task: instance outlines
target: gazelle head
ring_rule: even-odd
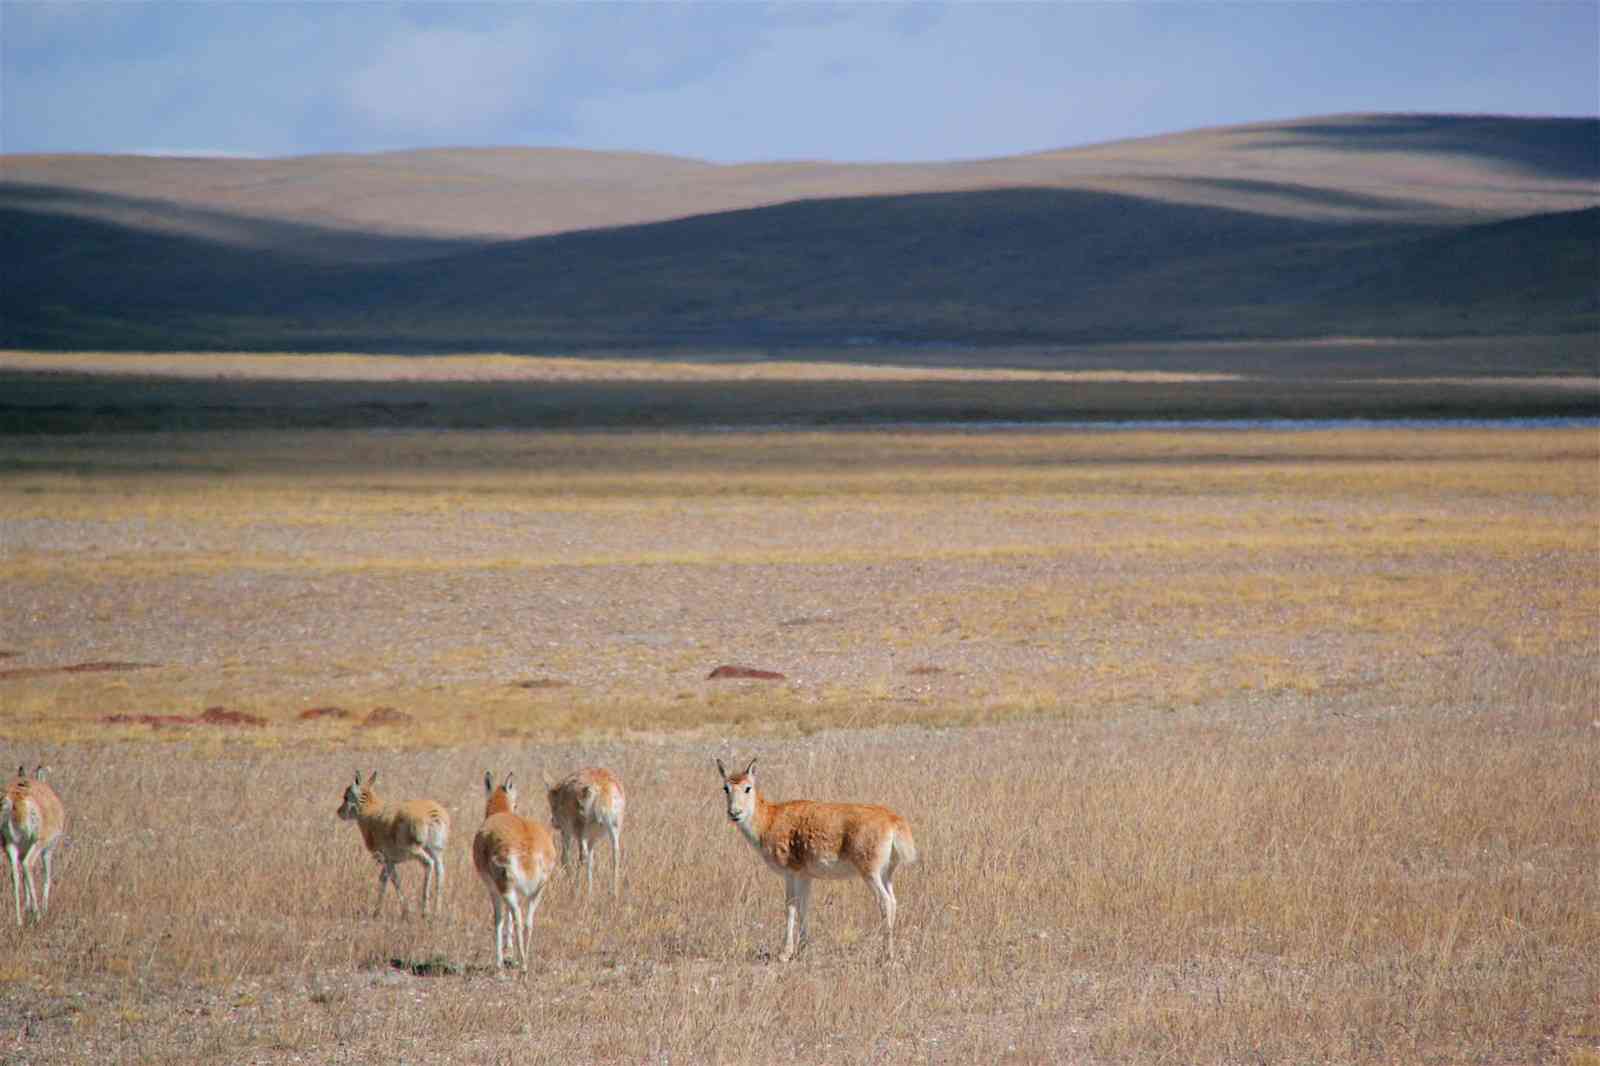
[[[486,803],[485,818],[497,813],[515,813],[518,800],[518,790],[512,779],[514,773],[508,772],[499,787],[494,784],[492,772],[486,771],[484,781],[486,793]]]
[[[359,771],[356,771],[354,784],[346,788],[341,804],[335,813],[343,820],[357,820],[364,801],[369,797],[371,789],[376,777],[376,771],[371,771],[364,786]]]
[[[752,758],[743,772],[730,776],[720,758],[716,760],[727,804],[727,813],[730,820],[737,824],[742,824],[754,815],[757,803],[753,770],[757,759]]]

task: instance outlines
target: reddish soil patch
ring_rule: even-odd
[[[196,719],[180,715],[138,714],[128,714],[120,713],[103,717],[102,722],[109,724],[143,724],[155,729],[170,727],[188,727],[196,724]]]
[[[62,673],[71,674],[133,670],[151,668],[156,664],[113,661],[93,661],[82,663],[51,667],[22,667],[0,670],[0,680],[16,679]]]
[[[304,721],[314,720],[324,718],[345,719],[351,716],[351,712],[336,706],[308,708],[299,713],[298,718]]]
[[[409,724],[414,720],[412,716],[393,707],[384,706],[373,708],[361,722],[362,727],[368,727]]]
[[[786,680],[785,675],[778,672],[738,665],[720,665],[708,675],[708,680],[731,679],[777,680]]]
[[[569,686],[570,682],[549,678],[539,678],[514,682],[513,687],[529,690],[544,690],[564,688]]]
[[[258,727],[264,727],[266,723],[265,719],[245,712],[235,711],[219,706],[215,706],[205,709],[197,720],[205,724],[220,725]]]
[[[944,668],[936,666],[925,665],[910,668],[907,672],[911,675],[918,676],[928,676],[941,674],[945,672]]]
[[[267,720],[257,716],[217,706],[208,708],[196,717],[168,714],[133,714],[119,713],[103,717],[102,722],[109,724],[143,724],[155,729],[201,725],[264,727]]]

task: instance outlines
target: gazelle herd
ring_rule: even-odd
[[[571,861],[584,867],[586,893],[592,892],[595,844],[603,837],[610,839],[613,897],[620,893],[621,840],[626,802],[622,781],[608,769],[590,766],[545,787],[551,825],[517,813],[518,790],[509,772],[497,786],[492,773],[485,772],[485,816],[472,841],[472,862],[490,897],[494,920],[496,967],[503,967],[510,953],[527,973],[532,920],[554,872]],[[728,817],[769,868],[784,878],[786,911],[785,937],[778,961],[789,962],[806,942],[808,905],[814,880],[860,877],[873,890],[883,923],[886,953],[892,959],[897,904],[892,880],[898,866],[917,862],[917,848],[908,821],[884,806],[803,800],[771,802],[756,789],[754,757],[741,772],[730,774],[719,758],[716,763]],[[376,770],[363,781],[359,770],[336,811],[337,818],[356,822],[365,848],[380,866],[376,917],[380,915],[387,887],[393,883],[403,916],[408,912],[397,866],[413,860],[425,867],[419,907],[424,916],[437,911],[444,886],[445,855],[450,833],[450,813],[431,798],[391,802],[376,792]],[[60,799],[44,779],[46,767],[39,767],[30,778],[22,767],[0,797],[0,836],[10,861],[18,926],[24,924],[24,909],[41,921],[49,905],[53,850],[61,840],[66,818]],[[43,863],[43,895],[36,893],[33,869]],[[555,836],[562,840],[558,859]]]

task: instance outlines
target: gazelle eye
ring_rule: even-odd
[[[748,794],[751,790],[753,787],[747,784],[743,790]]]

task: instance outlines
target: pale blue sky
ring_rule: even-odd
[[[436,146],[558,146],[663,152],[721,161],[792,159],[937,160],[1011,154],[1232,123],[1356,111],[1406,111],[1593,116],[1600,112],[1600,0],[1418,3],[1405,0],[984,3],[461,3],[108,0],[89,3],[0,0],[0,152],[202,152],[270,156]]]

